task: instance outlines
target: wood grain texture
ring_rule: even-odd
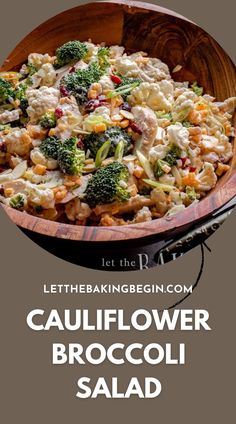
[[[95,42],[105,41],[108,45],[115,44],[121,44],[131,51],[143,50],[148,52],[151,56],[158,57],[169,65],[171,70],[178,64],[182,65],[182,70],[173,76],[179,81],[188,80],[192,81],[197,80],[204,88],[208,92],[220,100],[236,95],[236,72],[235,67],[229,57],[214,39],[198,26],[177,14],[157,6],[133,1],[108,1],[92,3],[71,9],[56,16],[39,26],[19,43],[3,64],[2,70],[18,69],[31,52],[54,53],[56,47],[71,39],[77,39],[86,40],[90,38]],[[234,156],[231,162],[231,168],[218,183],[215,189],[204,199],[177,215],[170,218],[162,218],[150,222],[118,227],[91,227],[77,226],[48,221],[3,206],[7,214],[18,226],[34,232],[59,238],[92,242],[119,241],[123,240],[152,239],[158,236],[164,238],[174,230],[191,224],[211,214],[226,203],[236,195],[236,144],[234,139]]]

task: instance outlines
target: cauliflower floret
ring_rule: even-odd
[[[76,100],[73,96],[71,97],[65,97],[60,99],[59,106],[63,113],[63,116],[57,120],[57,125],[54,130],[54,135],[61,139],[63,141],[66,139],[71,137],[74,130],[80,128],[82,121],[82,117]]]
[[[6,111],[0,114],[0,124],[6,124],[12,122],[13,122],[19,119],[20,115],[20,110],[18,109],[10,111]]]
[[[153,82],[158,81],[169,79],[171,78],[170,75],[168,66],[159,59],[157,58],[148,58],[148,61],[142,66],[142,70],[144,75],[143,79],[147,81]]]
[[[177,190],[172,190],[169,194],[170,197],[173,204],[175,205],[179,205],[183,204],[184,197],[186,197],[186,193],[175,191]]]
[[[47,87],[43,86],[38,89],[28,89],[26,93],[29,104],[29,107],[27,108],[27,112],[30,118],[31,123],[36,123],[42,115],[46,113],[48,109],[55,109],[58,104],[60,96],[60,91],[52,87]]]
[[[194,107],[194,100],[198,99],[197,98],[197,95],[191,90],[187,90],[178,96],[175,102],[172,113],[173,120],[181,122],[185,120],[189,114],[190,112]]]
[[[32,161],[35,165],[39,164],[45,166],[46,166],[47,169],[52,170],[56,169],[58,166],[57,160],[53,159],[49,159],[44,156],[39,147],[36,147],[31,151],[30,156],[30,157]]]
[[[19,129],[17,128],[6,135],[4,140],[6,144],[7,150],[8,153],[12,154],[16,154],[20,156],[24,156],[28,155],[32,146],[32,141],[30,136],[29,135],[27,130],[23,128]]]
[[[231,97],[227,99],[224,102],[220,103],[216,103],[214,104],[218,105],[219,109],[223,111],[223,112],[227,112],[231,114],[233,114],[236,108],[236,97]]]
[[[125,55],[121,57],[118,57],[115,61],[115,66],[117,73],[122,74],[120,75],[125,75],[128,77],[138,77],[140,72],[140,69],[138,65],[130,56]]]
[[[207,135],[203,135],[202,138],[201,145],[200,143],[201,150],[204,154],[215,153],[218,155],[218,160],[220,160],[224,162],[228,162],[231,158],[233,154],[232,144],[228,141],[228,137],[222,134],[221,134],[217,137]]]
[[[149,106],[152,110],[163,110],[167,112],[171,111],[173,100],[173,84],[169,81],[162,81],[158,83],[150,83],[146,82],[142,83],[132,91],[132,94],[128,98],[129,103],[132,105],[140,104]]]
[[[49,209],[54,208],[55,204],[54,195],[54,191],[48,188],[44,189],[41,189],[35,185],[32,184],[28,182],[26,188],[28,192],[28,201],[34,205],[36,206],[40,206],[45,209]]]
[[[66,204],[65,209],[65,210],[67,217],[70,221],[74,221],[76,220],[83,221],[87,219],[91,214],[91,210],[88,204],[80,201],[80,199],[76,198]]]
[[[44,189],[40,188],[35,184],[32,184],[31,182],[24,180],[21,178],[14,181],[10,181],[4,184],[4,189],[8,188],[12,188],[14,192],[14,194],[21,193],[22,193],[27,196],[28,201],[34,205],[37,206],[41,206],[46,209],[53,208],[55,204],[54,197],[54,191],[48,188]]]
[[[121,57],[123,55],[125,48],[121,46],[115,45],[111,46],[110,47],[110,56],[112,59],[115,58]]]
[[[53,64],[55,60],[55,57],[52,57],[48,54],[47,54],[31,53],[28,57],[28,62],[35,66],[37,68],[41,68],[43,64],[45,64],[49,63]]]
[[[156,58],[149,58],[143,57],[143,52],[139,52],[128,56],[126,54],[116,59],[115,64],[116,71],[122,75],[126,75],[128,77],[133,77],[140,78],[144,81],[150,82],[150,83],[163,80],[164,79],[170,79],[170,76],[168,66],[160,60]]]
[[[32,146],[35,147],[39,146],[45,137],[47,133],[47,130],[43,129],[40,125],[36,125],[28,124],[27,126],[27,130],[32,140]]]
[[[103,75],[99,81],[100,85],[101,84],[103,92],[105,90],[114,90],[114,84],[111,79],[108,75]]]
[[[86,62],[89,62],[91,59],[96,58],[96,57],[99,47],[97,46],[91,42],[89,41],[87,41],[83,43],[87,46],[88,52],[85,59]]]
[[[205,162],[209,162],[213,164],[214,164],[214,163],[219,161],[219,156],[214,152],[211,152],[207,153],[201,156],[201,159]],[[195,166],[194,160],[193,162],[193,166]]]
[[[48,63],[47,63],[43,65],[35,75],[32,76],[32,80],[36,74],[40,77],[40,85],[43,86],[53,86],[54,82],[55,83],[57,75],[56,76],[56,72],[52,64]]]
[[[168,149],[168,145],[158,144],[150,149],[149,154],[149,159],[150,163],[155,164],[155,162],[159,159],[164,159],[167,153]]]
[[[217,180],[217,177],[214,171],[214,167],[211,163],[205,162],[203,168],[203,169],[196,177],[197,182],[198,180],[198,187],[197,185],[198,190],[204,191],[208,191],[212,189],[216,184]]]
[[[141,150],[144,154],[148,154],[153,145],[156,136],[157,130],[158,125],[156,116],[153,110],[148,107],[136,106],[131,109],[134,119],[134,120],[142,132],[142,133],[137,139],[135,143],[135,150]]]
[[[152,220],[152,215],[150,209],[146,206],[145,206],[137,212],[133,220],[132,219],[132,223],[136,223],[147,222]]]
[[[32,75],[31,79],[32,85],[31,83],[31,88],[37,88],[40,86],[53,86],[55,83],[57,78],[57,74],[52,64],[48,63],[47,63],[43,65],[42,66],[36,73]]]
[[[174,185],[175,183],[175,178],[171,173],[169,174],[165,173],[163,176],[159,177],[159,181],[164,184],[170,185]]]
[[[184,127],[183,127],[181,123],[177,123],[173,125],[171,125],[167,128],[167,132],[169,144],[176,144],[180,149],[184,150],[188,146],[190,142],[189,138],[189,134],[188,130]]]

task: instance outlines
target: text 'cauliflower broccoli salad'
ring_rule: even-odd
[[[128,55],[121,46],[106,47],[88,42],[70,41],[57,49],[55,57],[36,53],[29,55],[27,64],[23,65],[19,72],[1,72],[0,78],[0,201],[11,207],[42,218],[80,225],[95,225],[108,226],[138,223],[174,214],[197,202],[216,185],[218,178],[229,169],[228,163],[233,153],[230,139],[234,134],[232,119],[236,104],[236,98],[231,98],[219,103],[196,84],[180,83],[173,80],[166,64],[141,52]]]

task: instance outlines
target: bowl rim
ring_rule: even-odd
[[[25,230],[47,236],[51,236],[56,238],[87,242],[128,241],[143,239],[150,239],[159,235],[163,237],[177,228],[181,231],[181,228],[192,224],[204,219],[212,214],[231,200],[236,194],[236,156],[235,160],[231,167],[230,171],[235,171],[223,185],[216,190],[212,191],[204,198],[197,203],[191,205],[184,210],[175,215],[155,219],[149,222],[141,222],[143,223],[107,227],[89,226],[85,226],[69,224],[48,220],[15,210],[8,206],[1,204],[3,209],[11,220],[19,227]],[[182,15],[176,12],[158,5],[151,3],[123,0],[100,0],[97,2],[89,1],[78,6],[67,9],[55,15],[42,23],[22,39],[19,44],[33,32],[51,20],[62,14],[88,5],[107,4],[115,4],[130,8],[146,9],[173,16],[197,26],[198,25]],[[236,67],[226,52],[225,52],[234,67]],[[236,136],[232,142],[236,144]],[[214,41],[218,44],[216,40],[211,36]]]
[[[1,204],[2,207],[10,219],[19,227],[42,235],[77,241],[89,242],[126,241],[124,240],[151,239],[159,235],[163,238],[172,231],[176,229],[180,230],[186,226],[190,225],[206,218],[211,215],[230,201],[236,194],[236,172],[225,184],[216,191],[212,192],[198,203],[191,205],[182,211],[169,217],[158,218],[148,222],[118,226],[107,227],[74,225],[48,220],[15,210],[8,206]]]

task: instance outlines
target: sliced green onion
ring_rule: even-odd
[[[154,188],[156,188],[163,191],[168,193],[174,190],[178,190],[174,186],[162,183],[148,179],[143,179],[144,182]]]
[[[115,151],[114,159],[118,161],[122,161],[122,160],[124,153],[124,142],[125,141],[121,140],[120,141],[117,145]]]
[[[111,144],[111,142],[112,141],[108,140],[107,141],[103,143],[103,144],[99,149],[97,152],[95,160],[95,164],[96,168],[100,167],[102,163],[102,161],[106,159],[107,155],[108,155]]]
[[[122,85],[124,86],[119,87],[113,91],[107,94],[107,98],[112,98],[119,95],[123,95],[130,92],[132,89],[136,88],[139,84],[139,82],[135,82],[131,84]]]
[[[136,154],[145,172],[149,178],[154,180],[155,178],[153,170],[147,158],[138,150],[137,149]]]

